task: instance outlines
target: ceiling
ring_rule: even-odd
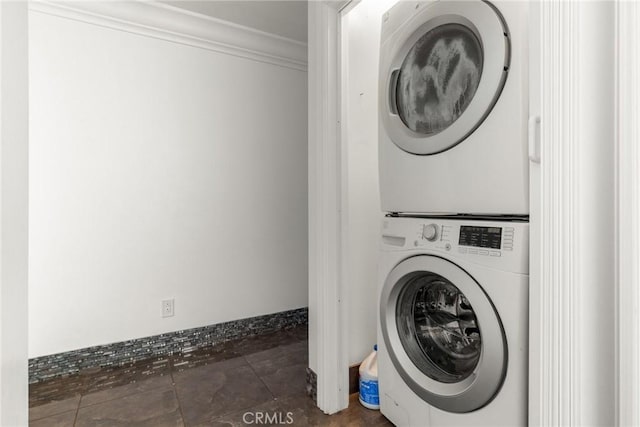
[[[307,39],[307,0],[302,0],[242,0],[228,1],[206,0],[197,1],[185,0],[164,0],[162,2],[173,6],[256,29],[306,43]]]

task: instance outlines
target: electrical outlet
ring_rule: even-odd
[[[174,316],[174,299],[170,299],[168,300],[163,300],[162,303],[162,317],[170,317]]]

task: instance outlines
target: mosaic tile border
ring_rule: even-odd
[[[76,374],[85,369],[102,367],[121,366],[133,362],[181,353],[187,353],[200,348],[232,340],[291,328],[308,323],[308,307],[201,327],[109,344],[97,346],[29,359],[29,384],[38,383],[49,379]]]
[[[307,367],[306,370],[306,387],[307,395],[317,404],[317,375],[311,368]]]
[[[307,367],[306,370],[306,391],[308,396],[317,404],[317,375],[311,368]],[[360,364],[349,366],[349,394],[359,393],[359,370]]]

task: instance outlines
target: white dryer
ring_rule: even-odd
[[[528,324],[528,223],[461,219],[388,217],[383,220],[379,289],[378,368],[381,411],[390,421],[399,426],[527,426]]]
[[[528,107],[528,1],[491,2],[476,0],[441,0],[437,1],[400,1],[383,16],[381,35],[379,98],[379,164],[382,211],[401,213],[456,213],[502,215],[525,215],[529,214],[527,131]]]

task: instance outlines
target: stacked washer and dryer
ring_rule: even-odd
[[[379,163],[382,211],[388,212],[382,224],[380,260],[378,345],[378,360],[381,412],[397,426],[456,426],[501,425],[527,425],[529,188],[527,141],[528,95],[528,2],[492,2],[476,0],[415,1],[401,1],[382,17],[379,100]]]

